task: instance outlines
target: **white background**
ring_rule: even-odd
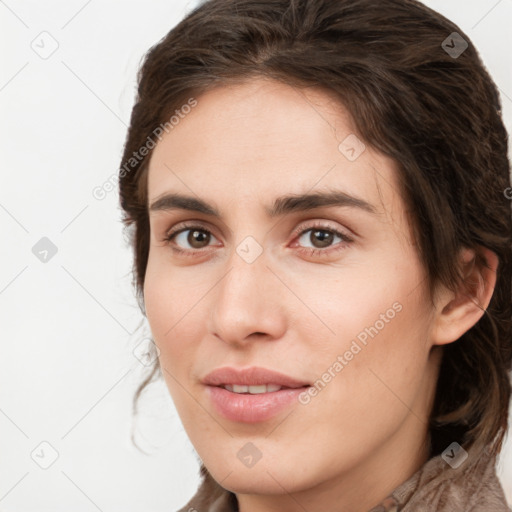
[[[183,0],[121,1],[110,0],[27,1],[0,0],[0,45],[3,63],[0,70],[1,142],[0,224],[1,232],[0,300],[2,333],[0,367],[0,512],[172,511],[184,505],[196,490],[199,481],[197,459],[163,384],[153,385],[141,403],[141,416],[136,425],[138,443],[149,455],[138,452],[130,442],[132,394],[143,375],[144,367],[131,352],[145,331],[135,331],[141,318],[131,287],[131,253],[124,238],[116,188],[102,202],[92,197],[92,189],[116,175],[135,92],[136,72],[143,54],[175,25],[196,2]],[[431,0],[424,2],[453,20],[470,36],[500,89],[507,128],[512,129],[512,0]],[[512,443],[509,439],[499,463],[499,475],[512,504]],[[35,257],[31,248],[44,236],[56,245],[58,252],[45,264]],[[46,50],[58,44],[56,52],[44,60],[30,47],[44,44]],[[47,441],[59,455],[47,470],[37,464],[51,461],[52,449],[42,443]]]

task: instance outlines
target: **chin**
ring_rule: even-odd
[[[264,461],[264,456],[251,467],[245,467],[235,454],[233,459],[228,460],[224,457],[220,463],[218,458],[213,464],[208,464],[208,461],[203,461],[209,472],[216,481],[227,490],[236,494],[249,494],[280,495],[286,492],[298,492],[316,484],[314,477],[305,473],[309,469],[302,467],[295,467],[294,472],[290,471],[290,463],[283,459],[284,464],[280,464],[273,456]]]
[[[267,472],[263,466],[258,469],[252,468],[236,474],[235,469],[229,476],[222,481],[222,477],[217,481],[226,489],[236,494],[243,494],[280,495],[289,492],[297,492],[303,487],[297,482],[290,481],[289,476],[289,471],[281,473],[274,467]],[[218,477],[212,473],[212,476]]]

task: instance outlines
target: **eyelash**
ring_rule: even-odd
[[[334,253],[345,249],[347,245],[354,241],[352,237],[349,236],[345,233],[319,222],[316,222],[306,227],[301,227],[293,231],[293,235],[299,238],[309,231],[316,230],[332,233],[343,240],[335,245],[325,249],[311,248],[300,248],[299,252],[307,253],[308,256],[323,255]],[[209,230],[199,225],[182,223],[179,228],[174,229],[166,234],[162,241],[166,245],[170,245],[172,250],[176,253],[191,257],[199,256],[206,251],[203,249],[183,249],[175,245],[171,245],[173,238],[184,231],[195,230],[213,235]]]

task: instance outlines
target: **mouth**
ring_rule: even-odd
[[[306,388],[310,386],[299,386],[295,388],[273,384],[261,385],[247,385],[227,384],[224,385],[216,386],[224,389],[233,393],[242,394],[249,394],[253,395],[269,393],[274,393],[283,390]]]
[[[284,411],[299,403],[300,394],[310,387],[309,383],[302,381],[280,372],[260,367],[241,368],[223,367],[215,370],[209,374],[202,380],[212,405],[218,414],[231,421],[241,423],[255,423],[267,421]]]
[[[299,380],[285,374],[268,369],[259,367],[239,368],[224,367],[215,370],[206,376],[202,382],[207,385],[212,386],[222,387],[236,393],[249,393],[254,394],[279,391],[281,389],[295,389],[301,387],[310,386],[308,382]]]

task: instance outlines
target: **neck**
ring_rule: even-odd
[[[292,494],[283,489],[284,494],[268,496],[237,494],[239,512],[304,512],[304,510],[332,510],[334,505],[339,512],[367,512],[381,503],[397,487],[404,482],[423,466],[430,456],[430,440],[426,424],[421,423],[412,413],[393,438],[376,452],[372,452],[365,460],[335,478],[303,491]],[[417,423],[412,429],[408,422]],[[402,429],[409,434],[405,438]]]

